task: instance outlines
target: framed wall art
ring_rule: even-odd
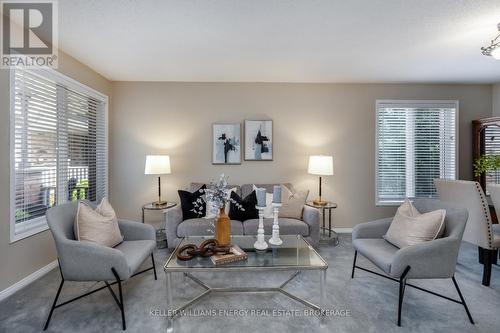
[[[245,150],[244,154],[245,160],[254,161],[273,161],[273,124],[272,120],[245,120]]]

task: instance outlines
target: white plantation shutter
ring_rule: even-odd
[[[78,83],[60,74],[50,70],[32,70],[14,69],[11,75],[11,90],[12,166],[12,198],[11,239],[16,240],[46,228],[45,213],[47,209],[55,205],[78,199],[97,201],[107,195],[107,98]]]
[[[436,191],[433,182],[434,178],[456,179],[457,171],[457,122],[458,102],[427,102],[381,101],[377,102],[376,119],[377,124],[376,197],[377,204],[401,202],[404,198],[427,197],[436,197]]]

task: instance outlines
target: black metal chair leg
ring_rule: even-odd
[[[401,327],[401,320],[402,306],[404,295],[405,288],[406,284],[406,277],[410,269],[410,266],[407,266],[403,272],[399,280],[399,293],[398,312],[398,318],[397,325]]]
[[[155,261],[153,253],[151,253],[152,267],[153,265],[154,277],[156,281],[157,279],[157,274],[156,270]]]
[[[489,250],[482,250],[484,251],[483,260],[483,273],[482,284],[485,286],[489,286],[490,284],[491,273],[492,259],[491,251]]]
[[[357,251],[356,252],[355,250],[353,263],[352,270],[351,278],[354,278],[355,267],[356,265],[357,255]]]
[[[467,306],[464,298],[458,285],[454,276],[453,275],[452,280],[454,284],[461,301],[464,307],[470,321],[474,326],[475,323]]]
[[[112,268],[112,271],[116,279],[118,285],[119,293],[119,305],[121,312],[122,322],[122,326],[123,330],[126,330],[126,326],[125,313],[123,297],[122,289],[121,280],[119,276],[114,268]]]
[[[57,302],[58,299],[64,283],[65,282],[63,277],[61,275],[61,282],[60,284],[54,300],[51,308],[47,319],[45,325],[43,329],[44,331],[47,330],[48,327],[54,310],[56,306]]]
[[[480,264],[483,264],[484,262],[484,254],[485,250],[481,247],[478,246],[478,260]]]

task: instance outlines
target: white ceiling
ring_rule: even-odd
[[[496,25],[500,20],[500,0],[194,0],[85,0],[59,0],[60,48],[111,80],[142,81],[223,81],[246,82],[420,82],[485,83],[500,82],[500,61],[481,55],[480,47],[486,45],[497,34]]]

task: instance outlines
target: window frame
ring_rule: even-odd
[[[459,100],[409,100],[377,99],[375,103],[375,171],[375,186],[374,190],[375,204],[376,207],[383,206],[398,206],[405,200],[380,200],[378,196],[378,181],[379,169],[378,165],[379,153],[378,148],[379,138],[378,111],[381,105],[405,105],[405,107],[412,108],[441,107],[453,105],[455,109],[455,179],[458,179],[459,171],[459,144],[460,140],[459,121]]]
[[[16,233],[15,213],[16,209],[15,200],[15,71],[17,70],[33,72],[68,88],[97,99],[104,103],[104,128],[106,165],[105,190],[106,196],[109,192],[109,129],[108,127],[109,123],[108,119],[109,97],[102,93],[51,68],[46,67],[42,67],[35,69],[29,69],[21,67],[17,67],[9,70],[9,96],[9,134],[10,166],[9,170],[10,174],[9,195],[10,200],[9,205],[10,244],[42,232],[48,230],[48,225],[45,216],[38,217],[30,221],[27,225],[19,227],[22,231]]]

